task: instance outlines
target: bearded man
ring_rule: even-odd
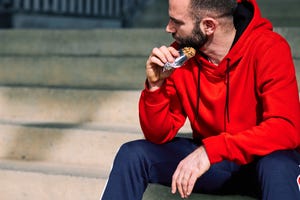
[[[297,150],[300,144],[300,107],[295,70],[289,45],[283,38],[272,30],[272,24],[261,16],[257,3],[253,0],[169,0],[169,12],[170,20],[165,30],[172,35],[175,41],[171,46],[162,46],[153,49],[146,63],[146,79],[145,88],[141,94],[139,105],[140,124],[146,140],[133,141],[122,145],[115,159],[106,188],[102,197],[103,200],[140,200],[149,182],[170,186],[172,193],[178,192],[182,198],[187,198],[194,192],[213,194],[238,194],[247,195],[266,200],[300,199],[298,176],[300,172],[300,155]],[[196,49],[196,55],[181,66],[170,70],[164,70],[165,64],[173,62],[180,55],[178,50],[184,47],[192,47]],[[188,117],[193,133],[192,139],[178,137],[177,133]]]

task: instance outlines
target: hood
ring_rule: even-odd
[[[201,92],[200,89],[200,71],[202,71],[211,82],[225,80],[226,86],[226,90],[224,110],[224,131],[228,130],[227,129],[227,124],[230,123],[230,107],[229,103],[230,93],[230,72],[233,68],[237,67],[239,62],[242,58],[244,54],[247,49],[251,48],[251,42],[256,41],[253,39],[257,37],[265,30],[272,30],[273,28],[271,23],[266,19],[262,18],[261,14],[256,1],[254,0],[239,0],[238,5],[234,13],[234,24],[237,31],[231,48],[229,52],[217,67],[206,60],[205,56],[201,55],[201,54],[195,59],[198,63],[198,78],[197,101],[197,107],[195,111],[196,121],[199,115],[200,99]]]
[[[273,30],[273,27],[270,21],[262,17],[261,13],[256,0],[238,0],[238,5],[236,10],[234,14],[234,24],[237,31],[231,50],[225,58],[225,60],[230,60],[232,65],[236,62],[241,58],[244,53],[246,47],[250,47],[248,45],[249,41],[253,41],[252,38],[260,35],[262,30]]]
[[[208,62],[205,56],[201,53],[195,56],[196,59],[204,65],[203,71],[212,82],[216,81],[217,82],[225,78],[230,70],[237,66],[239,62],[245,53],[247,49],[251,48],[251,42],[257,37],[261,35],[264,30],[273,30],[272,24],[268,20],[263,18],[259,9],[257,2],[254,0],[238,0],[238,5],[234,13],[234,24],[237,31],[231,48],[228,54],[226,55],[217,68],[212,64]]]

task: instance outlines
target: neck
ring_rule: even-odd
[[[214,64],[217,65],[221,62],[228,53],[230,50],[234,40],[236,32],[237,31],[233,28],[231,31],[227,32],[219,32],[221,33],[215,32],[215,33],[207,42],[201,49],[202,52],[206,55],[207,55],[209,61]]]

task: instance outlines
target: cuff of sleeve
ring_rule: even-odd
[[[212,136],[204,139],[203,142],[204,145],[211,164],[214,164],[223,161],[224,159],[229,157],[229,153],[225,138],[225,134],[224,133],[217,136]]]
[[[145,87],[145,88],[143,92],[144,99],[147,105],[155,105],[164,103],[167,99],[168,100],[167,96],[166,89],[165,85],[162,85],[161,88],[158,89],[154,91],[150,91],[146,82]]]

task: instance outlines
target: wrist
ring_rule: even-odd
[[[164,81],[165,80],[161,80],[154,82],[152,82],[147,79],[147,84],[149,91],[155,91],[159,89],[161,89],[159,88],[163,85]]]

